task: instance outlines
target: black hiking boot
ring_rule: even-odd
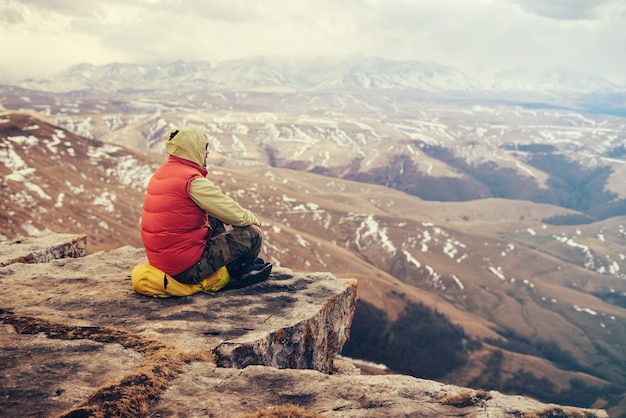
[[[226,287],[227,288],[234,289],[246,287],[267,280],[269,277],[273,266],[269,263],[265,263],[263,259],[257,258],[253,264],[244,264],[238,272],[236,276],[231,275],[231,280]]]
[[[255,264],[254,266],[255,268],[251,270],[247,273],[241,274],[240,281],[243,286],[247,286],[267,280],[269,277],[273,266],[269,263],[264,264]]]

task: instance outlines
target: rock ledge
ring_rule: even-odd
[[[510,417],[558,408],[526,398],[502,395],[492,391],[473,404],[460,406],[440,402],[447,396],[467,396],[468,389],[405,376],[359,376],[357,369],[335,358],[348,338],[356,301],[356,280],[336,278],[328,273],[299,273],[276,267],[269,281],[244,289],[219,292],[215,295],[199,294],[184,298],[152,299],[133,292],[129,273],[136,264],[146,261],[144,251],[127,246],[110,252],[85,255],[85,235],[51,234],[0,243],[0,281],[5,289],[0,296],[0,417],[21,415],[81,417],[94,416],[202,416],[227,417],[293,403],[320,415],[353,417],[460,415],[470,417]],[[573,415],[607,417],[604,411],[569,408]]]

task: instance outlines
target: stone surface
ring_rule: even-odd
[[[187,417],[231,417],[241,414],[288,404],[294,404],[328,417],[461,417],[476,418],[521,417],[542,411],[559,410],[565,414],[545,416],[559,417],[572,416],[584,417],[580,409],[545,404],[522,396],[509,396],[493,391],[487,392],[489,399],[477,399],[474,405],[464,407],[444,404],[440,402],[447,396],[457,396],[464,393],[476,394],[473,390],[452,385],[400,375],[359,376],[351,375],[328,375],[309,370],[280,370],[268,367],[252,366],[242,369],[220,368],[208,363],[195,363],[188,366],[185,372],[172,382],[153,407],[153,414],[160,417],[179,417],[184,410]],[[607,416],[603,411],[586,411],[598,417]],[[199,398],[197,393],[205,393]]]
[[[17,333],[13,326],[0,323],[0,417],[39,416],[37,417],[54,416],[77,405],[89,397],[98,387],[135,368],[144,359],[143,355],[132,349],[127,349],[119,344],[97,342],[87,339],[61,340],[48,337],[46,333],[26,334]]]
[[[83,234],[59,234],[47,232],[37,236],[26,237],[21,237],[8,241],[0,242],[2,249],[0,256],[0,266],[5,266],[14,263],[44,263],[55,259],[71,257],[82,257],[86,254],[85,250],[86,246],[87,236]]]
[[[245,289],[218,292],[213,296],[202,293],[183,298],[155,299],[134,293],[129,274],[135,265],[146,261],[143,250],[127,247],[77,258],[85,237],[73,235],[44,236],[0,243],[3,260],[15,260],[0,268],[0,383],[0,416],[51,416],[80,417],[95,416],[226,417],[292,403],[326,416],[432,416],[443,415],[481,417],[518,416],[550,407],[527,398],[490,393],[488,398],[462,408],[440,403],[441,398],[469,390],[406,376],[361,376],[347,361],[334,359],[348,337],[356,300],[356,281],[347,279],[340,280],[328,273],[299,273],[277,267],[268,281]],[[603,411],[593,411],[594,416],[607,416]],[[24,264],[35,259],[40,264]]]
[[[218,292],[214,296],[202,293],[183,298],[158,299],[138,295],[133,291],[129,273],[135,265],[146,260],[143,250],[125,247],[108,253],[102,252],[76,259],[65,258],[42,264],[28,264],[16,263],[0,268],[0,278],[13,292],[0,294],[0,306],[17,313],[74,325],[97,327],[109,326],[169,343],[189,352],[202,350],[215,352],[219,365],[241,367],[251,364],[263,364],[281,368],[310,368],[326,372],[330,370],[334,354],[340,351],[348,337],[355,304],[356,280],[338,280],[328,273],[307,274],[295,273],[283,268],[275,268],[270,280],[248,288]]]

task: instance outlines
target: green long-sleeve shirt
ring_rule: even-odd
[[[233,199],[223,193],[220,187],[207,178],[196,178],[190,182],[190,197],[198,206],[209,213],[209,215],[214,217],[229,225],[236,226],[244,226],[253,225],[262,226],[256,215],[243,207]]]

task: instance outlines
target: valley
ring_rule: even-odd
[[[264,257],[273,263],[302,271],[329,271],[338,277],[357,277],[360,302],[345,355],[385,364],[395,371],[462,385],[530,395],[541,400],[622,411],[626,382],[626,280],[626,164],[624,119],[610,114],[592,114],[564,106],[534,108],[461,92],[437,94],[423,90],[306,89],[253,87],[241,91],[206,89],[116,89],[55,92],[3,85],[0,121],[0,191],[2,198],[0,232],[7,239],[44,230],[88,233],[89,252],[107,250],[126,245],[141,247],[138,225],[146,180],[165,157],[161,147],[162,136],[171,126],[198,125],[208,133],[211,150],[209,176],[227,193],[260,215],[264,223]],[[420,370],[401,365],[418,364],[425,358],[433,359]],[[438,356],[446,348],[450,362]]]

